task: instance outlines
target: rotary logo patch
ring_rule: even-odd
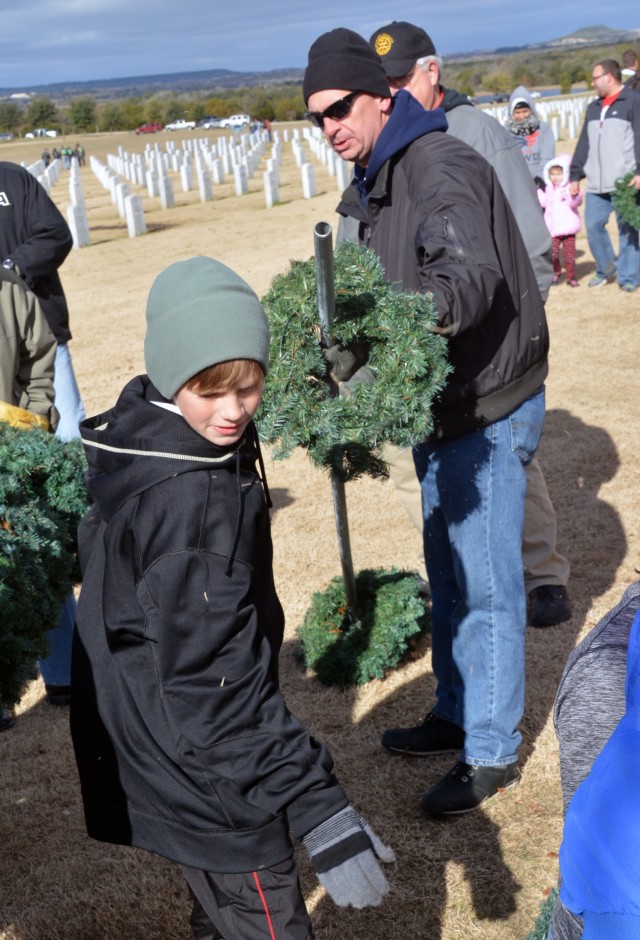
[[[381,33],[376,38],[374,47],[377,54],[382,57],[389,53],[394,42],[393,37],[385,33]]]

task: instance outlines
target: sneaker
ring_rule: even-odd
[[[7,730],[15,724],[16,719],[13,709],[4,705],[0,705],[0,732]]]
[[[588,287],[598,287],[603,286],[608,283],[608,279],[599,275],[596,275],[590,279],[588,283]]]
[[[45,685],[46,695],[46,701],[51,705],[58,707],[64,707],[70,705],[70,695],[71,691],[70,686]]]
[[[620,285],[620,289],[624,291],[629,293],[637,291],[637,287],[629,283],[625,283]]]
[[[555,285],[559,284],[560,280],[560,275],[554,275],[552,281],[552,286]]]
[[[574,288],[579,286],[577,280],[573,279],[567,282],[570,287]]]
[[[519,779],[516,763],[497,766],[476,766],[459,761],[445,777],[423,795],[420,808],[427,814],[438,817],[462,814],[473,810],[495,795],[517,783]]]
[[[571,604],[566,587],[559,585],[541,585],[531,590],[528,594],[527,600],[528,614],[527,621],[530,626],[539,627],[553,626],[568,621],[572,615]]]
[[[429,712],[423,724],[410,728],[400,728],[390,729],[384,732],[381,742],[383,747],[392,752],[415,757],[427,757],[452,752],[460,752],[464,744],[464,732],[459,726]]]

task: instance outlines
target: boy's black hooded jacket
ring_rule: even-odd
[[[441,326],[447,330],[449,355],[454,370],[434,407],[434,438],[451,438],[485,427],[510,413],[542,386],[547,373],[548,333],[543,302],[516,222],[491,165],[472,148],[443,131],[447,127],[442,110],[427,111],[405,90],[396,94],[391,114],[379,137],[366,170],[356,168],[356,180],[343,195],[338,211],[359,221],[359,240],[378,253],[388,279],[405,291],[432,292]]]
[[[89,462],[88,487],[95,504],[79,528],[83,580],[74,645],[71,724],[89,835],[97,839],[145,848],[189,866],[217,872],[241,872],[271,866],[292,855],[288,827],[299,838],[348,804],[334,776],[330,755],[289,712],[278,689],[277,658],[283,635],[283,614],[273,583],[270,529],[265,490],[254,465],[259,457],[253,424],[238,447],[218,448],[193,431],[180,415],[151,403],[165,401],[144,375],[129,382],[113,410],[83,423],[82,434]]]

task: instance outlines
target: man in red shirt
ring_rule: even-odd
[[[640,285],[640,255],[638,229],[626,222],[616,213],[619,232],[619,251],[617,259],[606,227],[613,209],[612,196],[618,179],[633,173],[628,185],[640,190],[640,95],[627,88],[621,81],[621,70],[617,61],[608,59],[597,63],[592,70],[592,83],[599,97],[589,104],[570,170],[571,190],[574,195],[578,192],[580,179],[587,177],[585,208],[585,220],[590,248],[596,263],[596,273],[589,282],[590,287],[603,286],[616,275],[620,289],[633,293]]]

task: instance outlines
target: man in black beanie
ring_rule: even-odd
[[[404,89],[392,98],[378,54],[361,36],[340,28],[321,36],[311,47],[303,88],[309,116],[341,158],[356,162],[355,180],[343,195],[338,211],[357,223],[359,241],[377,252],[389,280],[404,289],[432,294],[441,327],[447,333],[453,371],[434,408],[434,431],[413,451],[423,495],[425,560],[432,591],[432,654],[437,698],[422,725],[385,732],[383,743],[389,750],[430,756],[454,750],[461,756],[451,771],[422,796],[422,809],[430,815],[447,816],[469,811],[517,780],[518,726],[524,707],[524,666],[525,596],[520,552],[526,484],[525,467],[535,453],[544,420],[544,382],[547,372],[548,335],[542,299],[516,222],[491,166],[467,145],[445,133],[447,125],[443,110],[427,111]]]
[[[445,112],[449,134],[465,142],[484,157],[493,167],[515,217],[533,267],[542,297],[546,301],[552,281],[551,238],[540,209],[536,188],[516,137],[485,111],[474,107],[466,95],[442,85],[442,61],[429,34],[419,26],[403,21],[394,21],[375,30],[369,41],[379,56],[392,92],[401,88],[410,92],[427,111],[442,107]],[[567,589],[570,570],[569,561],[558,552],[556,543],[557,531],[556,515],[539,461],[535,457],[527,467],[527,493],[522,551],[529,624],[536,627],[554,626],[571,618],[571,606]],[[398,450],[385,455],[390,467],[390,475],[405,509],[416,526],[422,527],[421,498],[413,466],[406,453]],[[343,225],[339,232],[348,236]]]

